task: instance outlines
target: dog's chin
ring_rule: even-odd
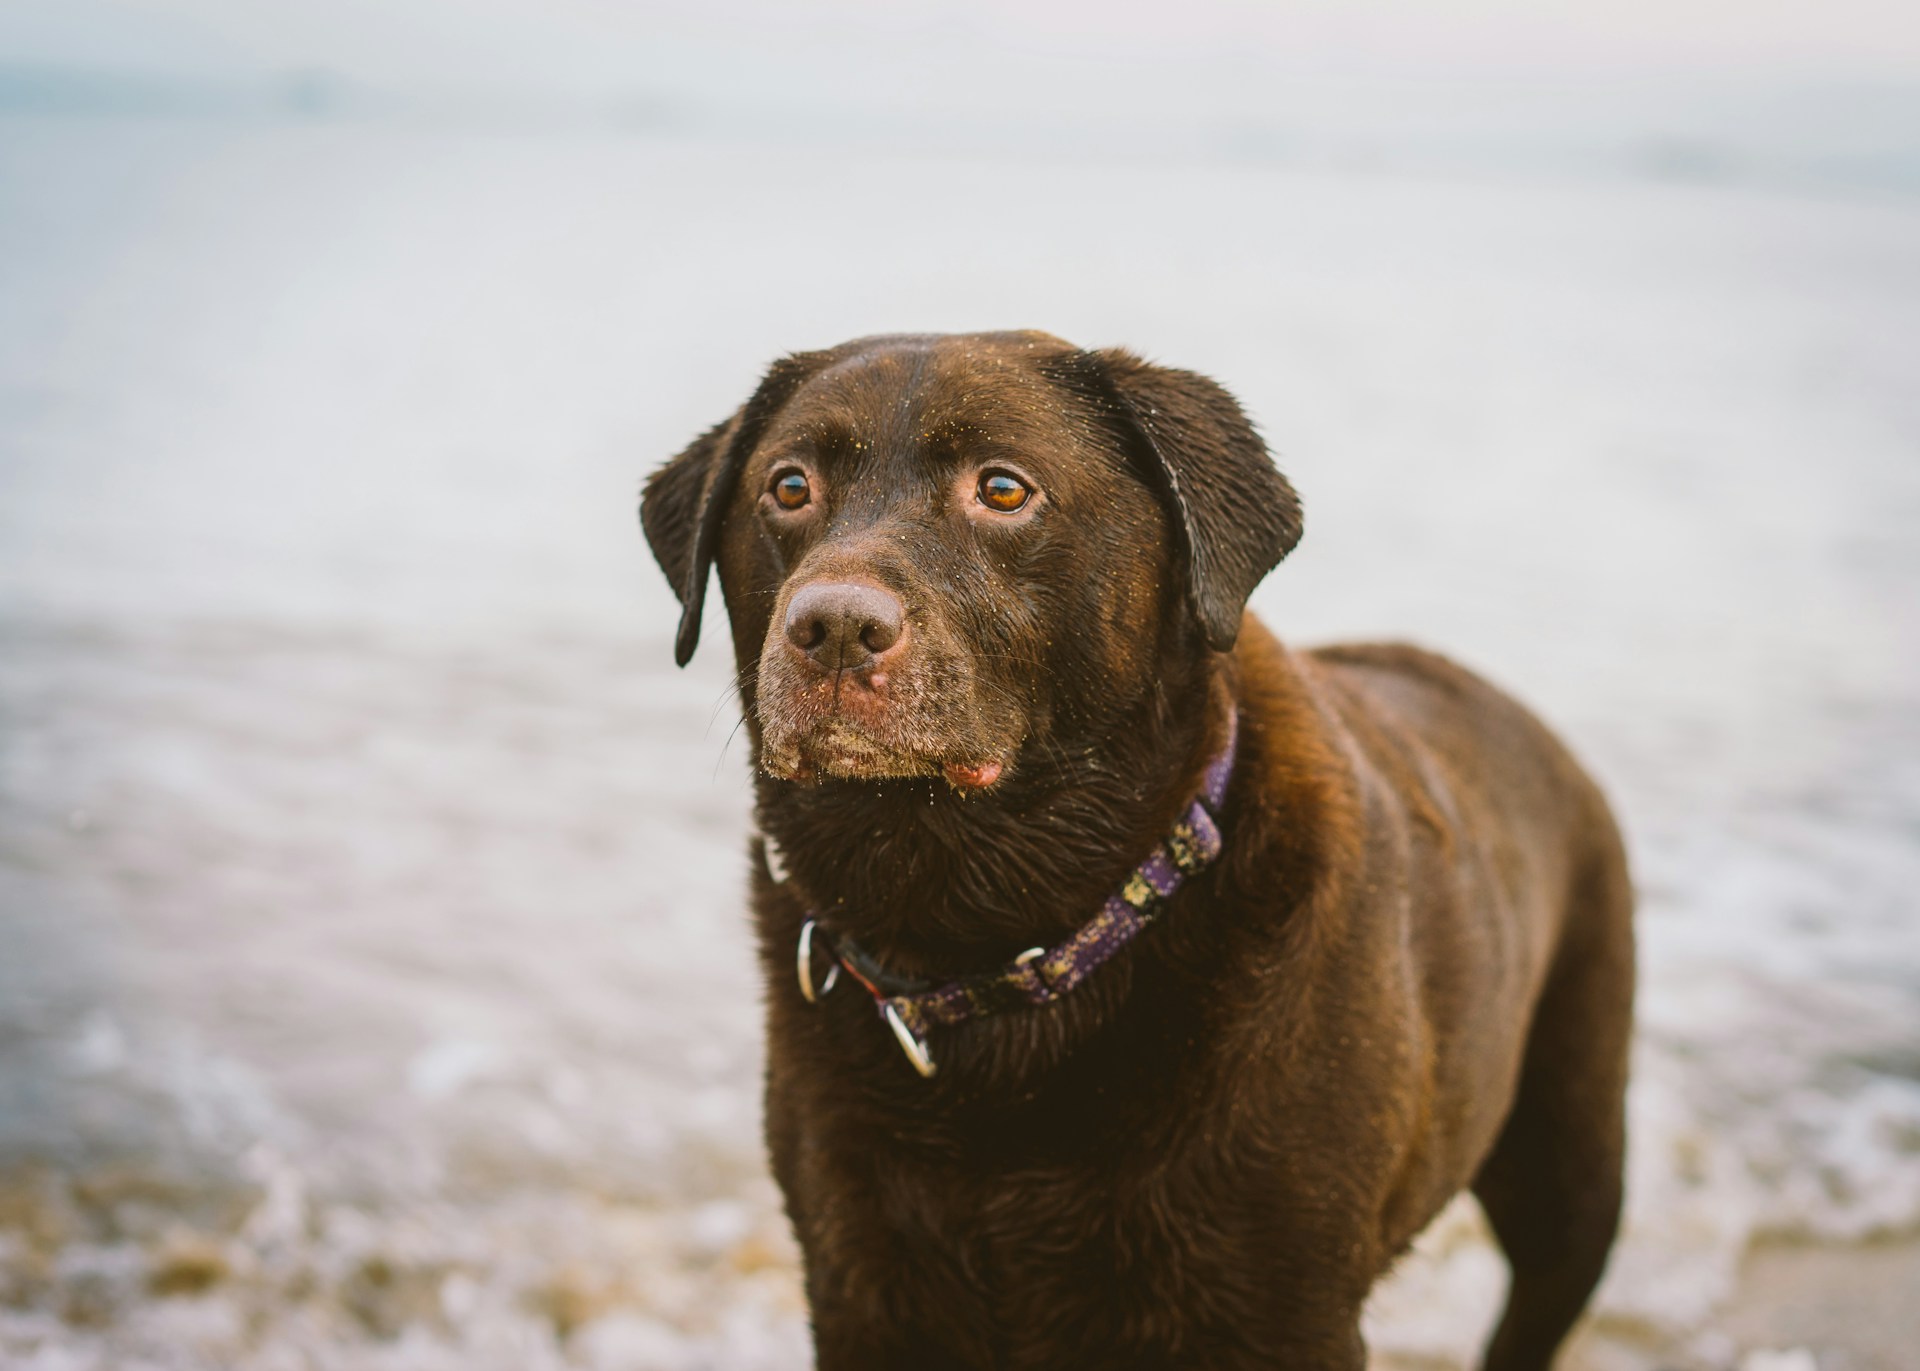
[[[762,771],[776,779],[814,785],[830,778],[870,782],[918,778],[940,778],[961,792],[981,791],[996,785],[1008,766],[1006,757],[972,754],[936,745],[916,746],[888,738],[856,720],[834,714],[797,730],[770,723],[764,726],[760,763]]]

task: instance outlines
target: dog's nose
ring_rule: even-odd
[[[824,670],[865,667],[899,640],[903,630],[904,610],[898,598],[878,586],[854,582],[815,582],[800,589],[790,600],[784,627],[789,641]]]

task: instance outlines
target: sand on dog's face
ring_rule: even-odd
[[[1182,195],[1143,198],[1133,168],[984,165],[555,135],[544,141],[342,125],[248,129],[47,121],[0,128],[0,1357],[0,1362],[191,1367],[798,1366],[806,1343],[794,1258],[760,1152],[757,987],[740,899],[749,801],[723,649],[671,667],[674,607],[630,521],[634,481],[723,409],[779,348],[885,326],[1013,318],[1193,362],[1247,401],[1308,503],[1312,534],[1253,606],[1292,642],[1390,633],[1448,646],[1542,709],[1606,781],[1632,834],[1647,950],[1628,1229],[1599,1305],[1609,1367],[1679,1364],[1759,1228],[1853,1237],[1920,1221],[1912,1027],[1919,984],[1915,649],[1911,355],[1920,266],[1915,209],[1624,183],[1443,181],[1234,166],[1172,172]],[[1369,1329],[1384,1354],[1455,1358],[1485,1330],[1499,1264],[1459,1209],[1379,1298]],[[848,232],[849,177],[915,220],[912,237]],[[996,203],[1063,229],[1046,241],[996,232],[954,206]],[[859,278],[889,316],[851,318],[839,282]],[[751,334],[713,340],[716,308]],[[780,235],[750,227],[774,197]]]

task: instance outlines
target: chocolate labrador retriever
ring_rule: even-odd
[[[1363,1368],[1360,1310],[1372,1284],[1453,1194],[1471,1186],[1514,1270],[1510,1293],[1484,1362],[1493,1371],[1548,1367],[1603,1269],[1618,1219],[1633,972],[1630,889],[1621,843],[1602,796],[1560,744],[1520,706],[1445,658],[1391,644],[1290,652],[1243,610],[1251,590],[1300,537],[1300,504],[1234,399],[1204,377],[1034,333],[874,337],[777,361],[746,404],[650,477],[640,510],[648,542],[683,602],[677,659],[695,650],[710,567],[717,566],[730,620],[758,800],[751,896],[764,965],[767,1025],[766,1138],[803,1256],[821,1369]]]

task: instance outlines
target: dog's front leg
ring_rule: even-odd
[[[978,1371],[1005,1363],[1002,1351],[993,1345],[985,1310],[970,1309],[971,1301],[947,1299],[944,1309],[923,1304],[916,1282],[880,1276],[862,1290],[831,1290],[832,1282],[817,1278],[810,1266],[808,1280],[817,1371]]]
[[[1302,1312],[1303,1302],[1290,1297],[1282,1302],[1287,1311],[1270,1308],[1254,1313],[1242,1324],[1185,1330],[1176,1350],[1150,1359],[1135,1358],[1125,1363],[1131,1367],[1147,1365],[1172,1371],[1312,1371],[1367,1371],[1368,1355],[1357,1309],[1350,1310],[1332,1302],[1308,1315]]]
[[[994,1364],[956,1356],[951,1348],[934,1345],[903,1335],[901,1330],[850,1326],[828,1319],[824,1321],[815,1314],[815,1371],[979,1371]]]
[[[1323,1334],[1312,1336],[1281,1350],[1278,1355],[1263,1359],[1259,1364],[1264,1367],[1296,1368],[1300,1371],[1366,1371],[1368,1359],[1367,1349],[1356,1312],[1351,1318],[1335,1321]]]

